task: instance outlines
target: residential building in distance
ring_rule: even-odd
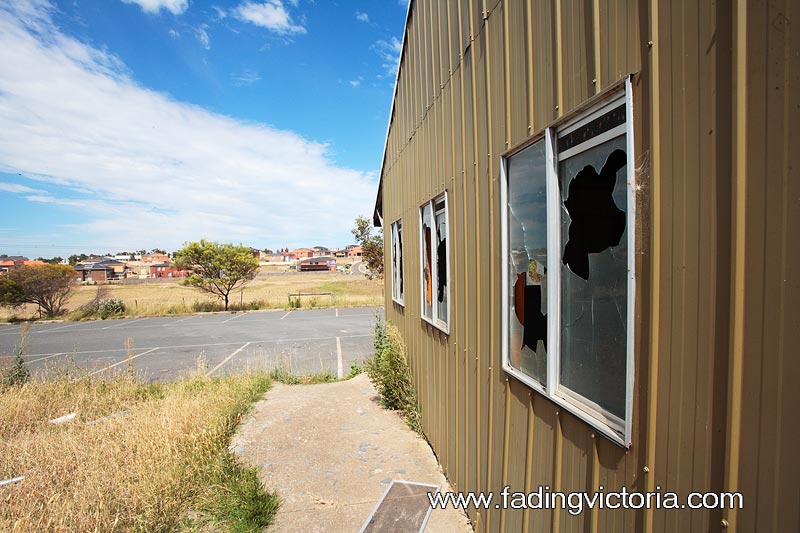
[[[104,282],[121,280],[129,277],[128,274],[133,272],[124,262],[109,258],[96,258],[99,260],[93,261],[83,261],[75,265],[74,269],[76,273],[75,279],[82,282],[104,283]]]
[[[301,249],[297,249],[289,251],[288,254],[291,260],[295,261],[306,258],[310,258],[315,255],[312,249],[299,248]]]
[[[352,245],[347,247],[347,251],[346,254],[348,258],[353,259],[360,259],[363,255],[363,251],[362,246],[358,245]]]
[[[0,257],[0,272],[6,272],[9,270],[23,266],[27,266],[45,264],[44,262],[40,261],[30,260],[26,257],[22,256],[8,256],[4,255]]]
[[[143,264],[162,263],[169,261],[169,257],[167,254],[157,253],[147,254],[141,257],[141,261]]]
[[[185,268],[179,267],[168,261],[166,262],[153,264],[149,265],[149,278],[182,278],[188,276],[188,272]]]
[[[291,258],[289,254],[282,252],[270,254],[262,254],[261,260],[268,263],[287,263],[291,262]]]
[[[299,261],[298,266],[298,270],[302,272],[313,271],[336,271],[336,260],[331,257],[314,257],[305,259]]]

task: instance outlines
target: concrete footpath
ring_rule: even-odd
[[[263,400],[257,403],[253,412],[234,437],[232,445],[244,463],[259,467],[261,480],[267,488],[279,492],[281,504],[276,521],[269,531],[292,532],[358,532],[392,479],[439,485],[442,493],[450,489],[427,442],[408,428],[397,415],[382,408],[367,376],[363,374],[347,381],[317,385],[284,385],[277,382]],[[425,528],[426,533],[472,531],[463,513],[450,509],[434,509]]]

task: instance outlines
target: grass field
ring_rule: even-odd
[[[55,380],[0,388],[0,481],[24,475],[24,480],[0,487],[0,530],[27,532],[52,531],[139,531],[143,532],[260,531],[272,520],[279,499],[261,486],[255,469],[240,466],[228,448],[233,431],[249,408],[271,385],[268,375],[255,373],[223,378],[208,378],[201,371],[195,377],[164,385],[143,383],[127,375],[101,379],[63,375]],[[57,426],[48,421],[69,413],[77,414],[72,420]]]
[[[362,276],[332,272],[328,273],[304,273],[284,272],[258,276],[241,290],[237,290],[230,295],[230,302],[233,309],[266,309],[291,307],[288,293],[331,292],[331,296],[303,297],[293,303],[302,307],[342,307],[383,305],[383,281],[369,280]],[[96,286],[78,286],[70,297],[67,306],[73,313],[64,318],[71,319],[85,318],[74,311],[94,298],[99,287],[106,287],[108,297],[121,298],[125,303],[127,316],[183,315],[198,311],[222,310],[222,305],[219,300],[190,287],[181,286],[179,280],[166,280]],[[31,318],[37,316],[35,307],[30,305],[19,309],[0,308],[0,321]]]

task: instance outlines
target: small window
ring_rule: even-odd
[[[445,193],[420,207],[421,225],[421,282],[422,318],[446,333],[449,331],[449,261],[447,197]]]
[[[403,253],[402,230],[402,221],[399,220],[391,225],[391,246],[392,296],[393,300],[400,305],[404,305]]]
[[[631,92],[629,80],[623,92],[619,86],[607,93],[600,103],[545,130],[540,137],[504,158],[502,189],[503,200],[504,296],[503,318],[504,322],[503,360],[505,370],[588,422],[620,444],[629,445],[631,436],[633,380],[634,242],[633,226],[635,219]]]

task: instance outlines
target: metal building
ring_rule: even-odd
[[[543,509],[470,509],[477,531],[682,532],[728,531],[773,532],[800,531],[800,425],[793,419],[800,408],[800,178],[800,44],[795,26],[800,23],[800,5],[796,1],[620,0],[410,0],[374,218],[385,228],[386,316],[404,335],[421,407],[424,430],[456,491],[535,492],[541,486],[560,492],[625,490],[652,493],[741,492],[742,509]]]

